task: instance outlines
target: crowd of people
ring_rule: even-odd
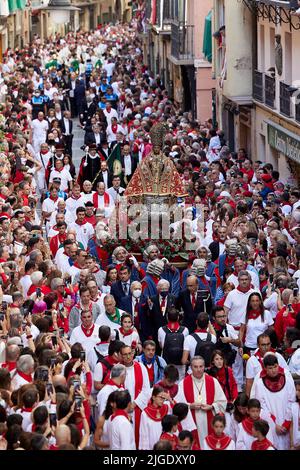
[[[8,50],[0,66],[1,132],[0,160],[0,450],[78,450],[82,449],[141,450],[278,450],[300,449],[300,295],[300,190],[283,182],[271,163],[253,161],[243,148],[236,153],[226,146],[226,135],[209,120],[200,123],[174,105],[163,82],[144,65],[142,44],[135,20],[130,24],[105,25],[93,32],[68,33],[64,38],[57,35],[42,43],[37,36],[31,45],[21,50]],[[159,122],[167,127],[163,151],[175,164],[187,196],[177,202],[185,207],[183,222],[192,234],[196,248],[186,253],[186,268],[179,269],[171,255],[167,259],[159,244],[149,242],[142,250],[142,259],[122,243],[111,249],[109,223],[140,163],[152,153],[151,130]],[[79,166],[73,163],[73,136],[76,125],[83,129],[82,160]],[[117,147],[121,152],[118,171],[112,173],[110,159]]]

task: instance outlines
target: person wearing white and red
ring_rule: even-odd
[[[55,162],[55,167],[56,168],[51,171],[49,179],[49,183],[53,182],[54,178],[60,178],[61,182],[61,186],[60,187],[63,192],[68,193],[71,188],[72,190],[73,180],[73,179],[69,171],[64,166],[63,160],[56,159]]]
[[[212,425],[213,431],[206,436],[202,450],[214,450],[221,451],[219,450],[225,451],[223,450],[230,451],[235,450],[235,444],[231,437],[224,433],[226,422],[224,415],[215,415],[212,420]]]
[[[121,363],[121,349],[124,345],[124,343],[118,340],[110,342],[107,350],[107,354],[102,354],[104,357],[95,364],[93,372],[94,388],[95,391],[99,392],[110,379],[110,372],[114,365]],[[101,354],[99,348],[104,347],[104,345],[98,344],[94,347],[93,354],[97,349],[97,352]],[[99,328],[99,332],[103,328],[110,328],[105,325]],[[96,359],[99,359],[98,355]]]
[[[299,450],[300,448],[300,429],[299,425],[300,421],[300,383],[298,379],[295,383],[296,391],[296,402],[292,404],[292,421],[290,430],[291,444],[291,449],[294,449]]]
[[[120,133],[124,135],[125,136],[126,134],[124,130],[118,123],[118,121],[116,117],[113,117],[111,120],[111,125],[108,126],[106,130],[107,138],[108,143],[110,144],[117,141],[117,133]]]
[[[76,282],[75,278],[80,275],[81,271],[85,269],[86,265],[86,261],[87,253],[86,249],[78,249],[75,262],[74,261],[73,265],[69,268],[68,273],[72,278],[72,282],[75,284]]]
[[[204,372],[205,368],[205,363],[203,358],[199,356],[195,356],[191,361],[191,367],[192,373],[187,375],[179,384],[179,389],[178,393],[175,397],[175,401],[189,404],[190,409],[188,413],[191,413],[198,431],[198,437],[201,449],[203,447],[205,437],[212,432],[211,421],[212,423],[213,413],[225,413],[227,402],[226,397],[218,381]]]
[[[34,361],[31,355],[26,354],[21,356],[20,356],[18,360],[16,365],[16,369],[14,375],[12,376],[12,380],[11,384],[12,386],[12,390],[17,390],[23,385],[29,384],[33,382]]]
[[[110,449],[119,451],[124,450],[136,450],[135,440],[134,437],[133,426],[131,422],[130,415],[132,405],[131,401],[131,397],[128,391],[124,390],[117,393],[116,398],[116,410],[112,415],[109,420],[108,433],[109,439]]]
[[[158,442],[162,433],[162,420],[166,415],[170,413],[170,409],[169,405],[165,403],[165,394],[163,388],[159,387],[155,387],[152,392],[152,396],[150,401],[147,407],[146,406],[141,415],[139,438],[139,450],[152,450],[155,443]]]
[[[105,385],[99,392],[97,396],[98,410],[99,416],[101,416],[106,408],[107,400],[110,394],[114,391],[125,390],[124,384],[126,377],[126,367],[122,364],[117,364],[112,367],[110,374],[110,377],[107,381]]]
[[[236,257],[234,261],[234,272],[227,278],[226,282],[231,283],[237,288],[238,284],[239,284],[238,277],[239,272],[247,269],[247,262],[240,258]],[[250,274],[251,278],[251,283],[254,287],[258,289],[259,287],[259,277],[254,271],[250,270],[247,272]]]
[[[7,345],[5,349],[5,362],[1,364],[0,363],[0,368],[8,369],[12,376],[13,375],[15,371],[17,363],[17,361],[20,355],[20,347],[14,344],[10,344],[12,345]]]
[[[247,415],[238,426],[236,442],[236,450],[251,450],[252,445],[255,440],[255,437],[253,431],[253,427],[255,422],[261,419],[265,420],[269,425],[268,439],[273,443],[275,436],[275,425],[269,412],[262,410],[260,401],[253,398],[248,401],[247,408]]]
[[[132,317],[129,313],[126,313],[122,315],[121,320],[121,327],[118,332],[119,332],[119,340],[123,342],[128,346],[129,346],[134,350],[139,349],[140,352],[142,348],[140,339],[139,335],[137,331],[133,326]]]
[[[196,323],[197,323],[197,327],[193,334],[187,336],[184,341],[183,349],[182,364],[188,364],[189,358],[192,359],[195,355],[197,348],[198,343],[194,336],[196,335],[203,341],[208,341],[209,334],[211,338],[210,341],[215,344],[217,340],[214,330],[210,324],[208,314],[203,312],[198,315]]]
[[[92,200],[95,210],[99,208],[104,209],[105,213],[105,217],[108,218],[110,217],[115,207],[115,203],[112,196],[105,190],[105,183],[103,182],[98,182],[97,185],[97,190],[93,195]]]
[[[273,443],[278,450],[288,450],[290,447],[290,438],[289,433],[292,417],[291,407],[296,400],[296,394],[294,382],[289,371],[283,369],[279,366],[277,357],[273,354],[268,353],[264,358],[263,363],[264,368],[259,375],[259,379],[254,382],[251,392],[251,397],[258,399],[260,402],[263,410],[270,414],[275,424],[276,439]]]
[[[86,352],[92,349],[98,342],[98,338],[99,338],[98,334],[99,326],[93,322],[93,315],[90,309],[83,309],[80,316],[81,321],[81,325],[78,326],[73,329],[70,339],[70,344],[72,345],[76,343],[80,343]]]
[[[255,377],[262,371],[263,367],[263,358],[267,352],[273,352],[276,356],[278,360],[279,365],[284,369],[288,370],[288,366],[285,360],[281,354],[272,349],[271,340],[267,334],[263,333],[257,337],[257,345],[258,347],[252,356],[248,360],[246,364],[246,386],[245,391],[248,397],[250,396],[251,390]]]
[[[77,208],[76,213],[77,218],[76,218],[75,222],[69,225],[69,229],[75,229],[77,242],[81,242],[85,250],[86,249],[89,241],[91,237],[92,238],[95,232],[93,226],[85,220],[85,209],[84,207],[81,207]]]
[[[49,246],[53,257],[55,257],[58,250],[60,248],[64,245],[63,244],[67,238],[67,234],[66,232],[67,228],[67,224],[64,222],[58,222],[56,226],[58,231],[58,234],[52,237],[51,238],[49,242]]]
[[[251,294],[257,291],[251,287],[251,277],[248,271],[240,271],[238,275],[239,284],[237,288],[229,292],[226,298],[224,305],[225,312],[228,316],[228,323],[233,326],[235,330],[239,332],[242,323],[245,317],[248,299]],[[239,391],[242,391],[243,381],[243,362],[241,354],[238,352],[234,363],[232,367],[235,378],[237,382]]]
[[[72,189],[71,195],[66,201],[66,207],[67,211],[74,213],[77,209],[77,208],[81,206],[82,208],[80,186],[79,184],[74,184],[73,188]]]
[[[45,221],[50,222],[50,219],[53,212],[57,209],[58,203],[59,201],[63,201],[63,199],[58,197],[58,191],[54,186],[50,191],[50,196],[43,201],[42,206],[42,215]]]
[[[253,423],[253,436],[257,439],[252,443],[251,448],[252,451],[256,451],[275,450],[274,446],[271,441],[267,439],[267,435],[269,430],[269,425],[267,421],[263,420],[258,420]]]
[[[39,400],[39,395],[37,389],[33,386],[32,388],[25,390],[23,394],[22,395],[22,402],[23,406],[15,411],[17,415],[18,414],[21,415],[23,419],[22,422],[22,427],[23,431],[27,431],[27,429],[32,423],[32,412],[35,407],[38,406]]]
[[[124,345],[120,351],[121,359],[126,368],[125,388],[129,391],[132,398],[133,418],[133,422],[135,434],[136,446],[139,447],[139,434],[141,414],[146,407],[151,397],[150,384],[148,374],[145,366],[141,363],[134,361],[133,362],[135,351],[131,346]]]

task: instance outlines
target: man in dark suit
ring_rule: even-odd
[[[121,309],[132,315],[134,325],[139,332],[140,338],[142,343],[148,339],[152,336],[147,313],[148,309],[148,305],[146,302],[146,300],[142,294],[142,284],[138,281],[133,281],[130,288],[130,293],[126,296],[121,298],[120,305],[120,309]]]
[[[158,329],[168,323],[167,316],[168,309],[175,306],[176,300],[175,296],[170,293],[170,284],[167,280],[161,279],[157,285],[157,290],[158,294],[149,298],[147,304],[148,302],[148,319],[151,332],[152,339],[158,344]]]
[[[83,125],[90,125],[92,117],[94,116],[97,110],[97,106],[93,98],[88,91],[87,91],[84,98],[81,110],[80,116],[80,123]]]
[[[90,146],[90,144],[96,144],[97,150],[97,151],[101,150],[101,142],[102,142],[104,138],[106,138],[105,134],[101,132],[100,128],[98,124],[94,124],[91,128],[87,128],[86,131],[84,139],[84,143],[86,146]]]
[[[130,295],[130,287],[131,283],[130,278],[131,273],[129,267],[127,266],[122,266],[119,271],[119,280],[113,283],[111,287],[111,291],[110,294],[115,298],[116,304],[117,307],[120,308],[121,299],[126,296]]]
[[[108,169],[106,161],[101,161],[101,170],[99,174],[95,183],[102,182],[105,184],[105,190],[106,190],[112,186],[112,178],[113,178],[112,174],[108,171]]]
[[[219,257],[225,250],[225,242],[227,238],[227,228],[221,225],[218,229],[218,240],[211,243],[210,242],[209,248],[212,254],[212,262],[216,261]]]
[[[74,91],[74,99],[76,108],[79,114],[80,112],[80,115],[83,111],[84,104],[86,104],[85,97],[85,85],[83,81],[84,80],[77,79],[76,81],[76,85]]]
[[[72,157],[72,150],[73,132],[72,134],[73,128],[73,122],[71,119],[71,112],[69,111],[64,111],[63,115],[63,119],[60,121],[60,125],[64,139],[65,146],[66,152],[67,153]]]
[[[130,145],[126,143],[125,143],[123,147],[122,156],[121,154],[122,174],[122,184],[125,188],[128,185],[137,167],[137,162],[136,158],[132,155],[130,153]]]
[[[202,296],[198,290],[199,289],[198,280],[197,276],[192,275],[187,278],[187,288],[181,291],[178,298],[176,302],[176,308],[179,310],[183,309],[183,320],[182,324],[188,328],[191,335],[196,329],[196,320],[199,313],[203,312],[207,312],[209,316],[211,316],[212,310],[212,301],[208,291],[206,296]]]

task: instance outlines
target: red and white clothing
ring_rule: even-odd
[[[270,379],[264,370],[260,373],[259,379],[254,382],[251,392],[251,398],[255,398],[259,400],[261,404],[262,410],[271,415],[275,423],[289,430],[292,417],[292,405],[296,400],[295,386],[291,374],[286,370],[279,367],[279,373],[276,379]],[[290,444],[289,431],[287,434],[275,436],[274,443],[275,447],[279,450],[289,450]]]
[[[109,125],[106,131],[108,144],[116,141],[117,139],[116,133],[122,133],[125,137],[126,135],[126,133],[124,129],[118,124],[114,125]]]
[[[250,317],[246,325],[246,330],[245,345],[247,348],[254,349],[257,347],[257,337],[261,334],[265,332],[270,326],[274,324],[274,322],[270,312],[266,309],[264,312],[264,319],[263,321],[261,315],[257,316]]]
[[[189,375],[179,383],[179,388],[178,393],[175,398],[175,402],[181,402],[190,404],[195,403],[212,405],[214,409],[209,411],[197,410],[189,410],[189,414],[191,413],[197,427],[200,446],[202,448],[204,444],[205,437],[212,432],[211,422],[214,414],[225,413],[227,402],[225,395],[218,381],[214,378],[205,373],[204,374],[201,379],[196,379],[193,375]]]
[[[100,326],[99,327],[103,325],[109,326],[111,330],[111,338],[114,339],[116,335],[115,330],[119,330],[121,327],[121,325],[110,320],[106,313],[103,313],[99,315],[96,321],[96,324]],[[121,316],[126,313],[126,312],[120,309],[119,310]]]
[[[69,257],[65,252],[63,247],[58,249],[55,258],[55,263],[57,267],[61,272],[62,270],[62,274],[69,273],[70,268],[71,266],[69,262]]]
[[[87,355],[87,360],[91,370],[93,372],[98,362],[98,358],[95,349],[99,352],[98,353],[105,357],[109,354],[108,353],[109,342],[100,342],[95,345],[93,349],[89,350],[88,354]]]
[[[162,433],[162,426],[161,422],[164,417],[165,416],[170,413],[170,407],[166,404],[159,408],[149,404],[142,413],[141,417],[139,439],[139,450],[152,450],[154,445],[158,442]]]
[[[151,392],[149,378],[147,370],[143,364],[138,362],[134,362],[132,366],[126,368],[126,377],[124,386],[129,392],[131,396],[133,402],[137,403],[133,414],[133,422],[134,426],[136,443],[137,447],[138,447],[140,421],[142,412],[146,407],[151,397]]]
[[[251,284],[257,289],[259,289],[260,285],[259,282],[259,278],[257,274],[253,271],[252,270],[248,270],[249,275],[250,273],[251,279]],[[226,282],[231,283],[237,288],[239,283],[238,279],[238,275],[236,273],[232,273],[228,278]]]
[[[190,357],[191,360],[195,355],[195,352],[198,344],[196,340],[192,335],[188,335],[185,339],[184,341],[184,345],[183,347],[184,351],[189,351]],[[207,339],[208,333],[206,329],[204,330],[196,330],[195,333],[201,340],[206,341]],[[216,336],[211,334],[211,342],[214,343],[217,341]]]
[[[33,379],[32,374],[28,375],[23,373],[19,371],[16,371],[15,375],[12,378],[11,385],[12,383],[12,390],[16,390],[20,388],[22,385],[26,385],[30,383],[32,383]]]
[[[228,308],[228,323],[235,327],[239,327],[244,320],[246,312],[247,303],[249,296],[253,293],[258,291],[251,288],[247,292],[243,292],[237,288],[229,292],[224,303],[224,307]]]
[[[257,440],[256,440],[252,443],[251,448],[252,451],[272,450],[276,450],[275,449],[272,443],[266,438],[261,441]]]
[[[296,447],[300,446],[300,406],[299,402],[296,402],[292,404],[291,413],[292,411],[292,429],[293,443],[294,447]]]
[[[52,213],[53,212],[57,209],[57,205],[59,201],[63,201],[63,199],[58,197],[59,198],[54,199],[50,197],[48,197],[43,201],[42,208],[42,212]],[[44,219],[50,221],[50,217],[49,219]]]
[[[97,396],[97,400],[98,406],[99,416],[101,416],[106,408],[107,400],[109,396],[113,391],[120,390],[120,391],[124,390],[124,386],[122,385],[117,385],[114,381],[110,379],[107,383],[99,392]]]
[[[252,435],[252,431],[254,420],[247,416],[238,426],[237,438],[236,443],[236,450],[251,450],[252,443],[257,439]],[[260,419],[267,421],[270,427],[267,437],[273,443],[275,436],[275,426],[269,413],[268,413],[261,409]]]
[[[22,407],[24,408],[17,409],[15,413],[21,415],[23,419],[22,422],[22,427],[23,431],[27,431],[27,429],[32,423],[32,419],[31,419],[33,408],[28,408]]]
[[[119,340],[123,342],[128,346],[130,346],[134,348],[135,350],[136,346],[140,343],[140,338],[138,333],[137,330],[133,329],[132,329],[127,332],[124,331],[123,328],[120,328],[119,331]]]
[[[126,412],[122,410],[118,410],[109,418],[108,432],[110,447],[111,450],[119,450],[117,451],[126,450],[136,450],[133,426]]]
[[[246,379],[254,379],[257,375],[257,374],[261,372],[263,368],[263,359],[261,356],[259,349],[257,349],[254,353],[248,360],[246,364]],[[274,352],[278,360],[279,365],[283,368],[288,370],[289,369],[287,364],[285,360],[281,354],[277,352]]]
[[[66,200],[66,210],[74,214],[76,214],[76,210],[78,207],[82,207],[82,204],[80,204],[81,200],[81,196],[78,197],[80,198],[76,198],[72,196]],[[83,206],[84,208],[84,205]]]
[[[94,193],[92,200],[94,204],[95,209],[104,209],[104,213],[106,218],[109,218],[115,208],[115,203],[113,198],[108,192],[104,192],[103,196],[98,194],[99,193]]]
[[[79,342],[87,353],[99,342],[99,326],[93,323],[91,327],[88,329],[84,328],[82,324],[74,328],[71,335],[70,340],[70,344],[72,345],[78,342]]]
[[[81,242],[85,250],[86,249],[87,249],[88,242],[90,238],[92,238],[95,232],[93,227],[90,223],[86,222],[82,224],[79,224],[76,220],[73,224],[69,224],[68,228],[71,229],[75,229],[76,233],[76,238],[77,242]]]
[[[215,433],[211,433],[205,438],[204,443],[202,450],[223,450],[230,451],[235,450],[235,444],[231,437],[223,433],[221,436],[217,436]]]
[[[70,173],[67,169],[63,167],[61,170],[59,170],[53,169],[50,174],[49,181],[49,183],[52,183],[54,178],[60,178],[61,180],[61,185],[60,187],[62,191],[67,192],[68,192],[69,188],[69,182],[70,184],[73,180],[73,179]]]

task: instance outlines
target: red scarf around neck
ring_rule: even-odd
[[[91,327],[92,328],[87,329],[82,325],[81,324],[81,328],[83,332],[86,337],[91,337],[93,333],[95,327],[94,323]]]
[[[224,450],[228,447],[231,442],[231,438],[223,433],[222,434],[221,436],[217,436],[214,432],[210,434],[205,438],[205,439],[209,447],[214,450]]]
[[[261,316],[261,311],[259,310],[250,310],[248,313],[248,320],[255,320]]]
[[[124,389],[124,385],[122,384],[119,385],[115,383],[112,379],[108,379],[105,384],[106,385],[116,386],[118,389],[122,389],[122,390]]]
[[[116,417],[120,416],[124,416],[129,422],[130,420],[128,413],[124,410],[116,410],[113,414],[111,418],[111,423]]]
[[[32,383],[31,382],[33,381],[32,378],[31,374],[26,374],[20,371],[16,372],[18,373],[18,375],[28,382]]]
[[[110,198],[108,193],[106,192],[105,191],[103,195],[104,199],[104,205],[105,207],[109,207],[110,203]],[[96,191],[93,196],[93,203],[95,208],[98,208],[98,197],[99,195]]]
[[[261,372],[260,375],[266,388],[270,391],[274,393],[281,391],[284,387],[286,383],[286,379],[284,370],[283,368],[279,366],[278,375],[274,378],[269,378],[264,368]]]
[[[254,420],[249,416],[242,420],[242,426],[244,430],[248,435],[253,436],[252,432],[253,430],[253,426]]]
[[[55,202],[59,199],[57,195],[57,197],[54,197],[50,195],[49,198],[51,200],[54,202]]]
[[[173,333],[177,332],[180,328],[180,323],[178,322],[168,322],[167,327],[172,333]]]
[[[131,330],[125,331],[123,327],[122,326],[119,330],[120,332],[124,337],[129,336],[134,332],[133,328],[129,329]]]
[[[238,285],[236,289],[240,292],[245,293],[247,293],[253,288],[251,284],[250,287],[246,289],[243,289]]]
[[[144,410],[148,417],[154,421],[157,422],[161,422],[165,415],[166,416],[168,413],[168,405],[164,404],[160,407],[156,407],[152,404],[149,404]]]
[[[262,441],[256,440],[252,443],[251,448],[251,450],[257,451],[258,450],[266,450],[270,447],[274,448],[273,444],[266,438],[265,437]]]

